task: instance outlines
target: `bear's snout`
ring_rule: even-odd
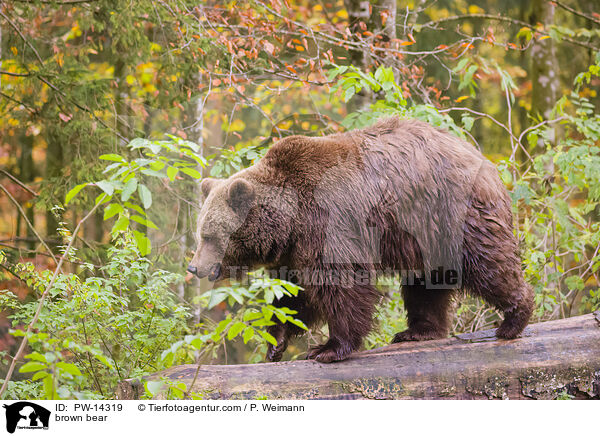
[[[221,275],[221,270],[222,268],[220,263],[215,263],[211,268],[209,273],[207,277],[209,281],[216,281]]]
[[[200,270],[195,266],[191,264],[187,267],[187,271],[193,274],[199,278],[207,277],[209,281],[215,281],[221,277],[222,267],[221,263],[214,263],[207,272]]]

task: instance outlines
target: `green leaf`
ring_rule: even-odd
[[[106,220],[111,218],[117,214],[118,214],[124,211],[123,206],[117,203],[110,203],[112,204],[108,205],[104,211],[104,214],[103,219]]]
[[[152,205],[152,195],[150,191],[145,185],[139,183],[138,188],[138,193],[142,202],[143,207],[147,209]]]
[[[111,232],[113,235],[120,231],[125,231],[128,227],[130,222],[129,218],[125,215],[120,215],[119,218],[113,226],[111,230]]]
[[[463,114],[462,117],[463,126],[466,131],[471,131],[474,122],[474,118],[465,114]]]
[[[134,230],[133,233],[136,244],[142,256],[145,256],[151,252],[151,242],[147,236],[141,232]]]
[[[265,331],[259,331],[259,333],[266,341],[270,343],[274,346],[276,346],[278,345],[276,340],[272,335]]]
[[[147,216],[146,212],[139,206],[129,202],[125,202],[124,205],[129,208],[132,209],[137,212],[144,216]]]
[[[241,331],[245,329],[246,325],[242,322],[238,322],[231,326],[228,332],[227,337],[228,340],[231,340],[237,336]]]
[[[110,368],[114,367],[113,366],[104,355],[100,354],[95,354],[94,357],[106,366]]]
[[[50,400],[57,399],[56,393],[54,389],[53,377],[49,374],[47,375],[49,376],[44,377],[43,381],[44,391],[46,398],[44,398]]]
[[[25,359],[26,358],[30,360],[38,361],[42,362],[46,362],[46,357],[43,355],[37,352],[35,352],[25,355]]]
[[[356,87],[352,86],[347,89],[346,90],[344,96],[344,102],[347,102],[354,96],[355,92],[355,88]]]
[[[287,321],[305,330],[308,330],[308,327],[300,320],[289,317],[288,317]]]
[[[263,314],[259,312],[246,312],[243,317],[243,321],[252,321],[261,318],[263,318]]]
[[[124,162],[124,158],[122,156],[112,153],[114,154],[104,154],[98,157],[100,158],[100,159],[109,161],[120,162]]]
[[[232,319],[230,318],[226,318],[221,321],[220,321],[215,330],[215,333],[218,335],[224,331],[227,326],[231,323]]]
[[[227,294],[223,292],[218,292],[212,291],[211,294],[209,302],[207,306],[207,309],[212,309],[223,301],[228,297],[228,294]]]
[[[38,380],[46,377],[49,376],[49,373],[45,371],[39,371],[34,374],[31,379],[32,381],[36,381]]]
[[[153,397],[157,395],[162,391],[165,386],[164,382],[159,380],[157,381],[153,381],[151,380],[146,383],[145,387],[147,392],[151,394]]]
[[[75,365],[70,363],[62,362],[58,362],[55,366],[67,373],[76,376],[81,376],[82,374],[78,367]]]
[[[130,219],[143,225],[154,229],[158,229],[158,227],[150,220],[142,217],[138,215],[134,215],[130,217]]]
[[[254,337],[254,329],[251,327],[247,327],[244,331],[243,336],[243,340],[245,344],[249,342],[248,341]]]
[[[38,371],[47,369],[47,365],[45,363],[33,361],[29,361],[20,367],[19,372],[36,372]]]
[[[182,172],[196,179],[201,179],[202,177],[201,173],[198,171],[190,167],[183,167],[179,169],[182,171],[180,172]]]
[[[167,174],[168,178],[172,181],[174,181],[179,171],[179,169],[171,166],[167,168]]]
[[[135,178],[131,178],[125,185],[122,192],[121,193],[121,200],[123,201],[127,201],[130,197],[132,193],[136,190],[138,184],[138,180]]]
[[[84,187],[88,185],[88,183],[85,183],[77,185],[68,192],[65,198],[65,205],[69,203]]]
[[[112,196],[113,193],[115,188],[113,184],[108,181],[100,181],[95,183],[96,187],[97,186],[104,191],[107,195]]]

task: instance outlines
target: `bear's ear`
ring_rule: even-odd
[[[201,182],[200,187],[204,197],[207,197],[212,189],[218,184],[218,180],[217,179],[209,178],[204,178]]]
[[[228,199],[229,203],[232,208],[237,209],[244,206],[248,206],[251,201],[253,200],[255,195],[253,186],[247,181],[242,179],[235,179],[229,187],[228,192]]]

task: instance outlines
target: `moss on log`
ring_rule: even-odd
[[[206,399],[252,399],[260,397],[273,399],[553,399],[565,394],[580,398],[600,398],[600,313],[529,325],[520,339],[499,340],[494,337],[494,329],[439,340],[396,344],[372,350],[355,353],[346,361],[330,364],[302,361],[240,365],[189,365],[177,366],[153,375],[147,379],[165,378],[175,382],[183,382],[189,386],[198,372],[191,391],[201,393]],[[137,399],[144,392],[140,382],[128,380],[120,384],[117,395],[121,399]]]

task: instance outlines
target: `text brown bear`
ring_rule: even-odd
[[[275,303],[298,311],[297,317],[310,327],[326,321],[329,329],[329,341],[308,351],[308,358],[323,362],[342,361],[358,348],[372,327],[375,307],[380,297],[374,283],[378,274],[402,274],[402,292],[408,316],[408,329],[395,335],[394,342],[442,338],[448,334],[450,322],[448,311],[455,291],[463,289],[483,299],[504,313],[504,319],[496,333],[499,338],[516,338],[525,327],[533,310],[533,290],[524,280],[512,223],[511,202],[494,166],[473,146],[449,133],[419,121],[388,118],[368,128],[322,137],[291,136],[276,142],[256,164],[224,180],[204,179],[201,186],[205,199],[200,212],[197,231],[198,247],[189,267],[190,272],[214,281],[262,266],[303,287],[298,297],[284,297]],[[291,338],[304,331],[289,323],[279,323],[268,328],[279,344],[268,348],[267,360],[279,361]]]

